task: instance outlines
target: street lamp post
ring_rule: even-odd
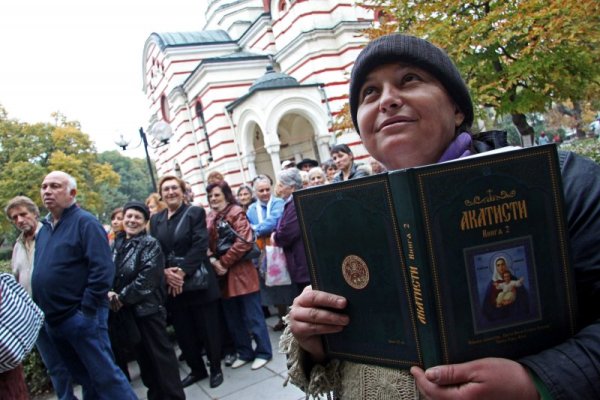
[[[152,165],[148,150],[148,144],[147,140],[146,135],[142,127],[139,128],[139,133],[144,147],[146,158],[148,168],[151,179],[153,190],[155,192],[157,192],[157,186],[153,171]]]
[[[148,149],[148,147],[155,149],[168,144],[169,140],[173,135],[170,125],[163,121],[157,121],[150,129],[150,135],[161,142],[156,147],[149,146],[146,135],[142,127],[139,128],[139,132],[141,143],[144,147],[145,154],[149,173],[150,175],[153,191],[157,193],[157,186]],[[121,133],[120,138],[114,142],[125,151],[130,143]]]

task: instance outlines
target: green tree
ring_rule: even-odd
[[[120,177],[120,183],[118,187],[105,187],[101,192],[106,204],[105,212],[101,217],[104,222],[108,222],[109,217],[112,210],[125,204],[125,202],[132,200],[144,201],[153,190],[145,159],[124,157],[117,151],[107,151],[99,154],[99,158],[100,162],[111,165],[114,170]]]
[[[100,161],[94,146],[88,135],[80,131],[76,122],[65,120],[58,125],[38,123],[30,124],[10,119],[4,108],[0,107],[0,204],[4,205],[11,198],[17,195],[27,195],[40,205],[39,187],[44,175],[53,170],[62,170],[74,176],[78,184],[78,204],[98,216],[104,212],[105,201],[100,194],[102,188],[118,187],[120,178],[111,166]],[[4,237],[13,230],[10,223],[4,218],[0,218],[0,236]]]
[[[475,103],[480,106],[493,107],[499,115],[509,114],[521,135],[533,138],[533,127],[527,122],[526,113],[545,111],[554,102],[569,100],[575,103],[597,99],[600,89],[600,38],[598,18],[600,14],[600,3],[594,0],[487,0],[475,1],[453,0],[424,1],[406,0],[372,0],[365,4],[383,9],[386,15],[394,15],[395,19],[367,33],[373,37],[389,31],[401,31],[425,38],[445,49],[457,64],[472,91]]]

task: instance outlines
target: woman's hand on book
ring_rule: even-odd
[[[308,285],[304,290],[294,301],[289,314],[290,324],[290,330],[302,348],[310,354],[315,362],[321,362],[325,360],[325,355],[320,335],[324,334],[340,332],[349,322],[348,316],[335,311],[344,309],[347,305],[347,301],[344,297],[325,292],[314,290]]]
[[[415,378],[418,389],[426,399],[460,399],[467,400],[471,399],[502,400],[508,399],[515,400],[536,400],[540,398],[530,375],[522,365],[514,361],[500,358],[485,358],[465,363],[432,367],[425,371],[417,367],[411,367],[411,373]]]

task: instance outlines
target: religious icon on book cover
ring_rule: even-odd
[[[480,333],[535,321],[541,319],[539,295],[537,288],[536,269],[532,252],[531,236],[494,243],[489,245],[472,247],[464,250],[475,333]]]

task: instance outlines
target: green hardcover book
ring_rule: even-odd
[[[555,145],[494,152],[445,163],[396,171],[346,182],[303,190],[294,195],[314,288],[347,297],[350,324],[340,333],[323,336],[324,345],[329,357],[400,368],[456,363],[486,357],[516,358],[535,353],[559,343],[575,333],[576,306],[568,251],[567,230],[563,212],[561,179]]]

